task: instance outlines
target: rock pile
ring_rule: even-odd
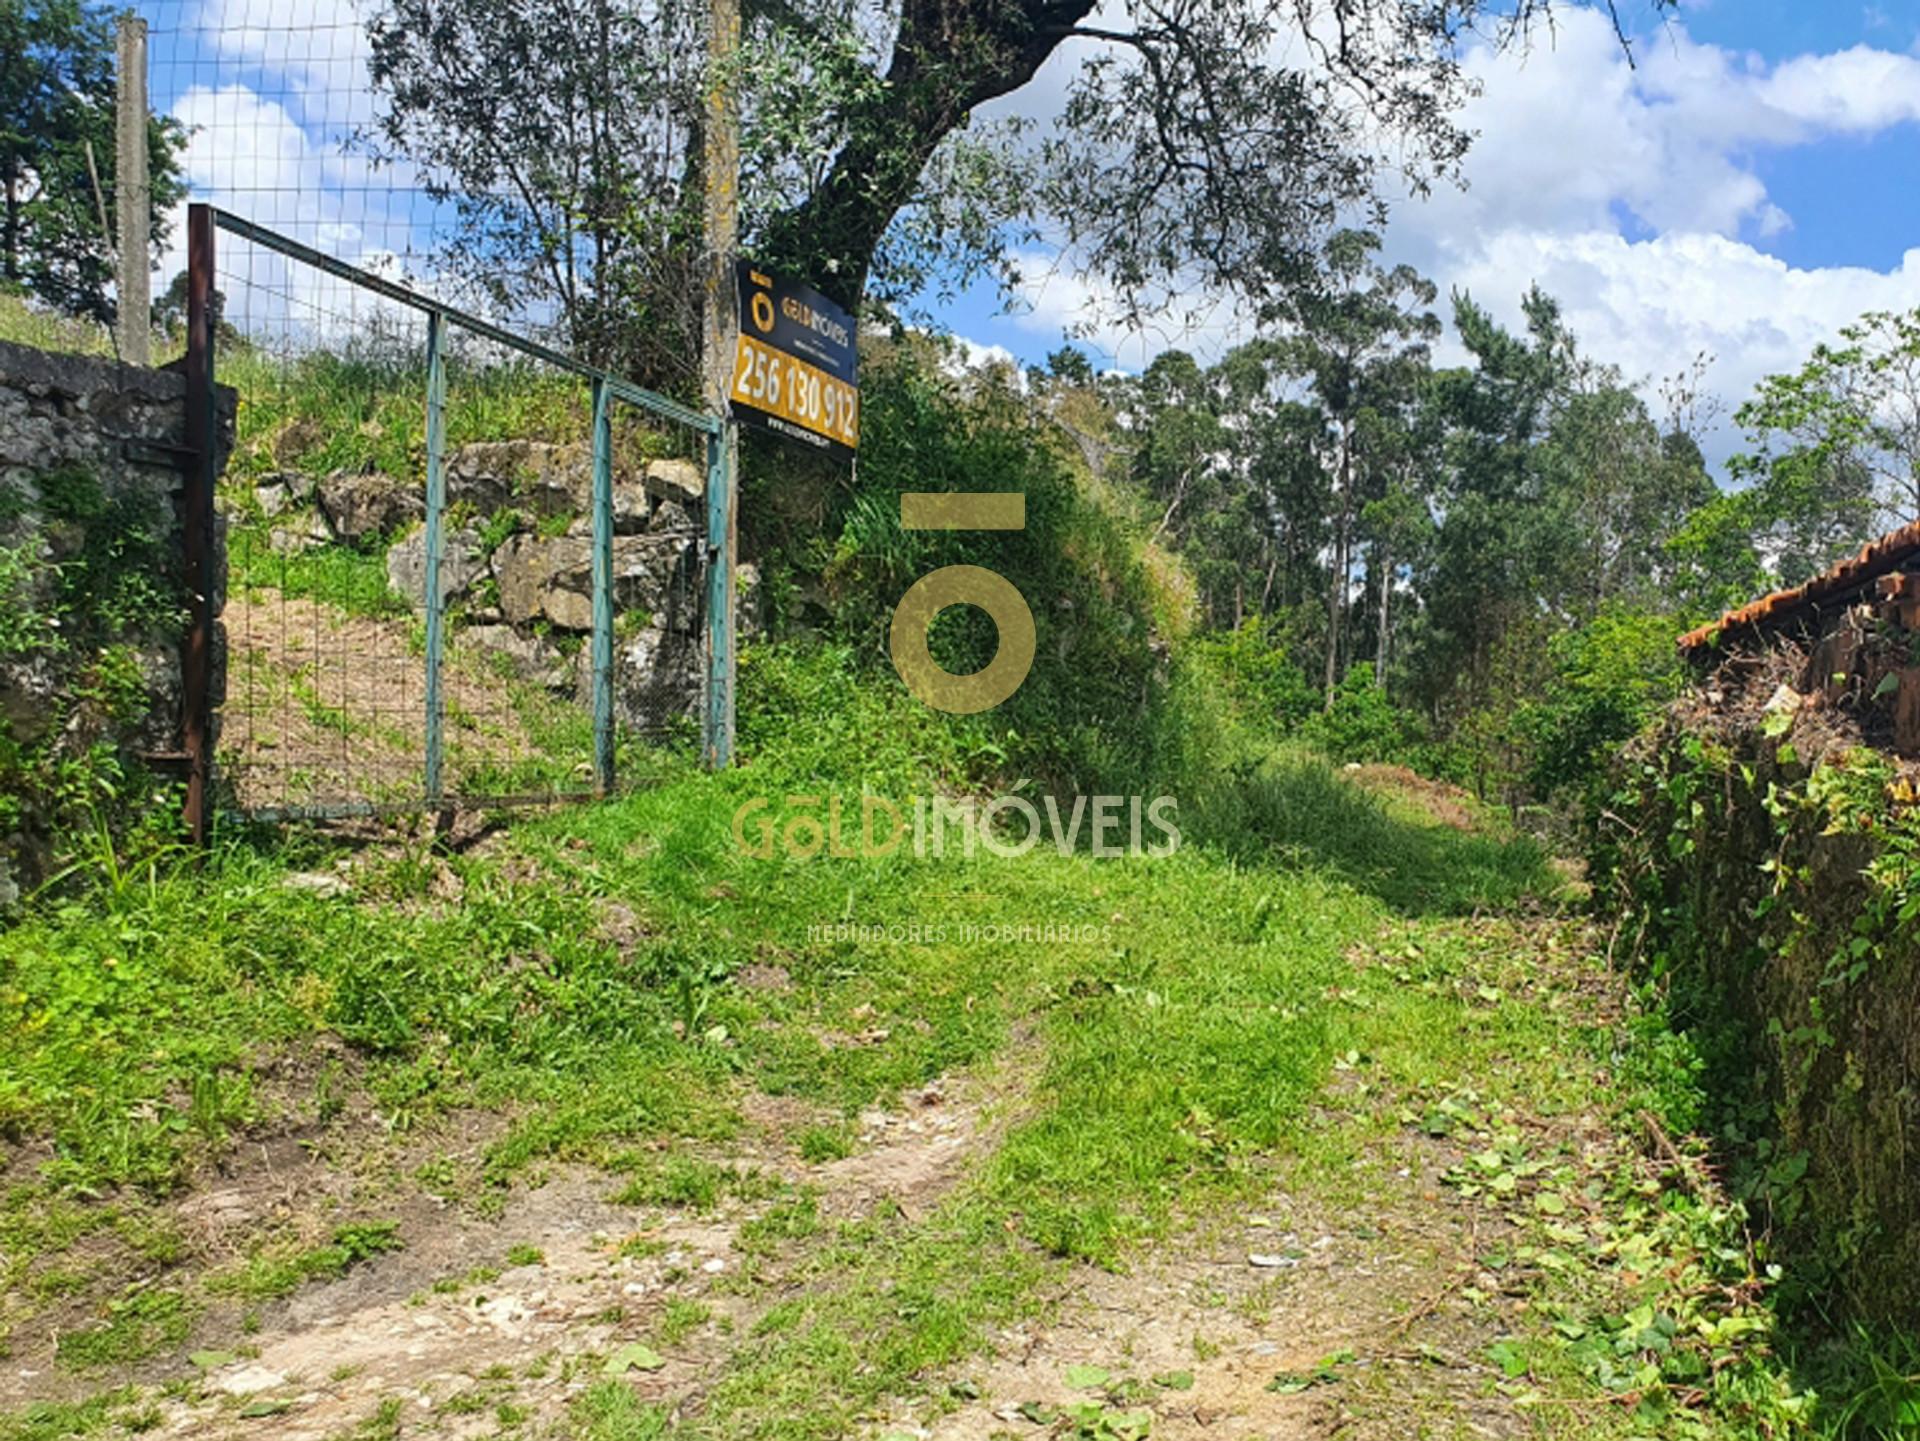
[[[591,455],[584,445],[514,440],[461,445],[447,458],[448,523],[444,531],[439,586],[453,646],[483,648],[501,668],[521,678],[587,698],[591,691],[590,647],[567,642],[592,630]],[[613,476],[613,594],[617,631],[614,692],[622,723],[641,729],[658,728],[693,710],[699,694],[699,568],[706,477],[701,466],[682,459],[660,459]],[[279,470],[257,480],[254,493],[276,549],[293,553],[318,544],[385,545],[388,583],[416,612],[425,611],[426,575],[423,490],[419,482],[376,472],[335,471],[320,478]]]

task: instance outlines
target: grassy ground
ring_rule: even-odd
[[[498,1434],[739,1437],[909,1434],[1022,1398],[977,1381],[1015,1328],[1069,1325],[1075,1288],[1139,1273],[1212,1234],[1233,1275],[1259,1278],[1227,1230],[1282,1203],[1324,1230],[1359,1278],[1379,1269],[1381,1237],[1423,1237],[1394,1289],[1344,1283],[1337,1304],[1374,1315],[1357,1342],[1273,1374],[1250,1405],[1303,1407],[1300,1434],[1465,1434],[1475,1415],[1543,1435],[1763,1436],[1790,1417],[1730,1215],[1692,1159],[1654,1160],[1631,1130],[1669,1072],[1623,1070],[1624,1015],[1576,927],[1543,917],[1559,879],[1530,844],[1435,821],[1415,795],[1366,790],[1304,757],[1276,762],[1209,804],[1227,845],[1191,843],[1173,858],[751,859],[730,835],[743,800],[827,787],[770,759],[719,781],[689,774],[629,800],[519,821],[456,851],[393,835],[349,853],[312,841],[236,837],[204,873],[133,870],[116,890],[31,917],[11,934],[0,993],[8,1044],[0,1101],[15,1146],[0,1225],[14,1410],[0,1437],[203,1432],[324,1409],[313,1376],[288,1376],[243,1404],[213,1384],[323,1310],[404,1288],[430,1299],[484,1292],[515,1251],[556,1250],[566,1229],[523,1209],[584,1183],[577,1208],[630,1207],[639,1229],[604,1228],[610,1266],[659,1265],[706,1216],[727,1218],[717,1281],[667,1272],[648,1301],[603,1307],[554,1344],[425,1403],[401,1386],[353,1403],[362,1435],[432,1434],[475,1412]],[[1221,1385],[1196,1328],[1191,1393],[1134,1371],[1125,1336],[1082,1344],[1077,1401],[982,1425],[1016,1434],[1175,1435]],[[874,1110],[901,1112],[929,1086],[981,1096],[979,1136],[941,1183],[847,1201],[833,1179],[886,1152]],[[1309,1351],[1341,1330],[1273,1289],[1218,1289],[1216,1335],[1285,1331]],[[311,1195],[211,1232],[204,1217],[265,1164]],[[1083,927],[1086,939],[1023,939],[1020,927]],[[450,1215],[486,1240],[446,1243]],[[561,1396],[544,1410],[522,1392],[545,1384]]]
[[[115,355],[112,332],[98,324],[45,309],[14,295],[0,293],[0,340],[52,352],[110,358]],[[164,356],[168,348],[165,338],[156,336],[156,349]]]
[[[1606,972],[1547,858],[1451,795],[1196,730],[1185,749],[1212,762],[1178,784],[1187,847],[1171,858],[746,856],[731,832],[750,799],[962,788],[1014,739],[891,701],[894,689],[772,650],[743,669],[745,770],[714,780],[667,761],[646,794],[449,836],[230,834],[203,870],[174,855],[98,857],[93,891],[32,909],[0,946],[0,1441],[92,1435],[730,1437],[1512,1436],[1710,1438],[1912,1435],[1920,1410],[1912,1361],[1880,1359],[1840,1387],[1791,1366],[1738,1213],[1684,1129],[1699,1105],[1687,1056]],[[239,387],[235,591],[311,602],[404,636],[375,550],[271,554],[243,483],[276,468],[418,470],[422,401],[405,353],[290,360],[236,347],[221,372]],[[581,434],[578,387],[456,373],[450,437]],[[102,340],[0,308],[0,332],[86,349]],[[1078,742],[1110,757],[1139,739],[1093,716]],[[351,720],[315,691],[301,713],[345,735]]]

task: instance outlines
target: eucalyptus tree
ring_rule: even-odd
[[[1404,583],[1409,600],[1419,601],[1419,585],[1436,530],[1433,506],[1444,439],[1444,414],[1434,401],[1430,371],[1414,378],[1413,393],[1398,405],[1368,410],[1356,439],[1373,483],[1358,515],[1360,533],[1367,546],[1367,571],[1374,626],[1373,664],[1376,683],[1387,690],[1394,655],[1395,598]]]
[[[1441,326],[1430,306],[1438,293],[1434,285],[1407,265],[1386,268],[1376,259],[1381,239],[1373,232],[1346,230],[1335,234],[1325,248],[1320,279],[1300,303],[1298,324],[1283,345],[1288,367],[1303,380],[1320,422],[1315,446],[1331,479],[1331,533],[1326,600],[1325,691],[1329,707],[1348,647],[1346,633],[1356,561],[1356,526],[1370,481],[1384,478],[1393,446],[1383,440],[1413,403]]]
[[[1136,435],[1131,464],[1133,481],[1156,513],[1148,532],[1149,543],[1165,539],[1174,545],[1190,532],[1197,516],[1219,500],[1229,468],[1230,437],[1223,421],[1224,389],[1217,375],[1205,369],[1185,351],[1169,350],[1157,357],[1134,385],[1128,398],[1130,426]]]
[[[1249,594],[1257,583],[1257,610],[1263,614],[1317,600],[1323,580],[1331,485],[1316,450],[1321,421],[1291,363],[1291,348],[1266,337],[1237,347],[1218,366],[1226,386],[1238,484],[1245,489],[1258,547],[1251,562],[1256,573],[1245,577]]]
[[[1560,565],[1544,600],[1576,621],[1589,620],[1612,600],[1662,604],[1673,569],[1667,546],[1693,512],[1718,494],[1696,447],[1673,435],[1662,435],[1640,398],[1612,368],[1580,363],[1569,374],[1570,390],[1560,401],[1541,448],[1544,485],[1566,539],[1558,551]]]
[[[1429,654],[1423,658],[1424,688],[1435,709],[1448,702],[1476,705],[1488,688],[1498,644],[1508,627],[1532,607],[1557,556],[1559,514],[1549,504],[1535,453],[1564,383],[1567,339],[1554,301],[1535,289],[1524,298],[1525,332],[1513,335],[1465,293],[1453,295],[1454,326],[1472,364],[1435,375],[1435,397],[1447,416],[1446,456],[1437,508],[1443,517],[1427,582]]]

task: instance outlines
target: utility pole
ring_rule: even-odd
[[[723,769],[731,763],[735,723],[734,684],[736,669],[735,607],[736,603],[738,437],[729,415],[729,394],[738,330],[736,274],[739,155],[737,90],[740,17],[738,0],[710,0],[706,104],[703,144],[705,269],[702,350],[702,392],[705,409],[722,420],[722,431],[709,442],[708,474],[707,701],[704,719],[705,760],[710,768]]]
[[[118,16],[117,31],[115,212],[117,236],[117,350],[122,362],[142,367],[149,366],[151,325],[149,255],[151,197],[148,148],[147,21],[129,11]]]

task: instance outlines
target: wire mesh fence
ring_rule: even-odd
[[[218,379],[239,391],[236,444],[219,492],[229,531],[225,693],[215,760],[224,805],[257,814],[329,814],[471,798],[589,794],[647,769],[645,746],[702,729],[714,524],[706,502],[712,421],[626,381],[696,395],[698,287],[672,268],[687,263],[688,119],[700,106],[699,7],[617,2],[597,9],[598,49],[580,46],[574,7],[423,0],[133,0],[146,25],[149,100],[181,126],[187,200],[221,210],[214,302]],[[177,334],[190,289],[185,205],[173,217],[155,288],[160,329]],[[550,160],[585,125],[619,164],[575,172]],[[494,57],[476,71],[455,73],[473,55]]]
[[[228,528],[227,676],[215,768],[224,805],[249,815],[286,818],[595,794],[650,772],[649,746],[699,736],[703,685],[709,477],[721,454],[707,418],[243,220],[223,214],[214,268],[216,377],[239,392],[234,442],[219,497]]]
[[[480,0],[133,0],[148,28],[148,91],[154,108],[181,125],[180,166],[190,199],[219,206],[358,268],[411,286],[654,387],[692,395],[698,383],[696,258],[674,243],[698,208],[688,145],[701,101],[701,7],[643,0],[489,5]],[[156,286],[162,310],[179,303],[185,229],[176,215]]]
[[[378,0],[136,0],[133,10],[148,22],[148,90],[154,109],[180,122],[186,143],[180,160],[193,200],[213,203],[350,263],[394,279],[434,278],[459,222],[453,197],[434,198],[420,169],[408,164],[381,164],[372,135],[383,107],[371,74],[371,24],[383,10]],[[182,226],[172,226],[174,248],[162,270],[162,285],[186,265]]]

